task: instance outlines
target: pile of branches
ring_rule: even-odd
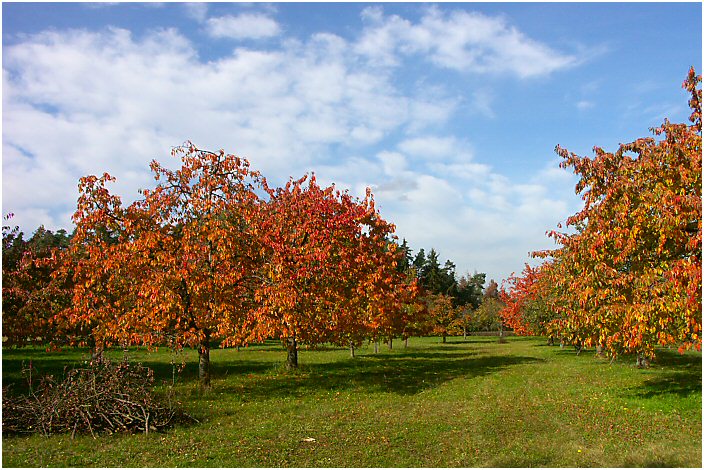
[[[114,363],[106,359],[99,359],[91,362],[85,367],[70,370],[63,381],[57,382],[50,376],[42,377],[38,387],[27,395],[11,395],[4,387],[2,398],[2,434],[29,434],[39,432],[46,436],[53,434],[70,433],[72,438],[77,434],[113,433],[119,432],[128,433],[162,431],[178,423],[187,423],[195,420],[179,409],[170,392],[164,397],[157,396],[153,390],[154,380],[153,370],[139,365],[130,364],[126,361]]]

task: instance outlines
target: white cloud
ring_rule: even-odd
[[[424,160],[428,159],[433,160],[448,160],[467,159],[471,158],[471,153],[469,149],[469,144],[461,144],[453,136],[441,137],[431,135],[411,138],[402,141],[398,144],[398,148],[403,152],[413,157]]]
[[[158,31],[137,41],[127,30],[113,29],[100,33],[83,31],[49,32],[29,37],[25,42],[5,48],[3,78],[3,154],[19,148],[28,156],[22,166],[4,158],[4,203],[16,211],[45,203],[56,210],[74,202],[76,182],[80,176],[108,171],[118,177],[120,189],[129,195],[149,181],[147,161],[167,155],[170,147],[189,139],[206,148],[225,148],[250,158],[257,167],[279,179],[304,172],[315,158],[327,156],[326,146],[334,143],[352,147],[377,143],[384,135],[409,123],[413,119],[409,110],[414,98],[400,95],[384,75],[371,74],[340,55],[345,41],[332,35],[314,37],[310,43],[290,44],[287,48],[270,51],[239,48],[230,55],[208,63],[201,63],[189,41],[173,30]],[[64,196],[38,201],[19,190],[23,187],[32,187],[45,175],[50,160],[59,158],[66,176],[42,184],[45,191],[68,191]],[[126,170],[135,172],[131,182],[124,181]],[[54,223],[68,226],[68,217]]]
[[[198,22],[202,22],[206,20],[208,9],[208,4],[204,2],[194,2],[192,3],[184,3],[183,7],[187,16],[194,19]]]
[[[278,23],[270,17],[260,14],[244,13],[236,16],[229,15],[221,17],[208,18],[206,22],[207,33],[212,37],[217,38],[242,39],[256,39],[267,38],[276,36],[280,33],[281,29]]]
[[[431,9],[418,24],[398,17],[385,17],[379,7],[365,10],[367,27],[357,42],[329,33],[314,34],[302,41],[283,37],[274,49],[238,47],[226,55],[204,63],[191,42],[176,30],[164,29],[136,38],[127,30],[114,28],[99,33],[79,30],[43,32],[3,48],[3,211],[16,213],[16,221],[28,231],[43,223],[50,228],[69,227],[77,195],[78,177],[107,171],[119,179],[115,189],[127,203],[137,196],[137,188],[150,186],[149,160],[169,161],[169,149],[189,138],[202,148],[224,149],[246,157],[275,184],[313,169],[322,183],[335,183],[361,196],[366,185],[373,187],[383,215],[397,224],[398,230],[416,248],[436,247],[462,270],[493,270],[493,277],[509,274],[510,261],[520,269],[528,249],[539,248],[546,229],[565,217],[560,202],[552,199],[537,180],[515,187],[475,153],[470,141],[449,134],[444,125],[453,118],[463,97],[449,95],[440,87],[425,83],[410,91],[399,88],[392,71],[378,65],[418,53],[428,54],[432,63],[442,64],[443,57],[470,53],[476,42],[471,34],[496,38],[522,36],[504,24],[483,16],[443,15]],[[212,33],[231,36],[245,30],[250,38],[283,33],[277,22],[259,14],[244,14],[237,17],[209,18]],[[481,89],[470,100],[483,115],[491,114],[491,90]],[[392,37],[391,48],[371,65],[374,42]],[[436,36],[443,27],[448,40],[457,35],[455,46],[441,50]],[[205,21],[208,12],[202,7],[186,7],[197,21]],[[472,19],[485,29],[460,35]],[[482,45],[488,55],[472,66],[492,63],[487,56],[501,50]],[[513,74],[524,76],[523,65],[511,63]]]
[[[593,108],[595,104],[591,101],[587,100],[581,100],[576,103],[576,107],[580,110],[582,111]]]
[[[401,56],[423,54],[433,63],[444,68],[473,73],[508,73],[524,78],[546,75],[558,70],[575,65],[577,61],[576,57],[558,52],[543,44],[528,37],[499,17],[490,17],[479,13],[462,11],[442,12],[437,8],[429,8],[417,24],[396,15],[385,16],[381,8],[377,6],[365,8],[363,17],[366,23],[362,37],[356,46],[356,52],[366,57],[374,65],[391,66],[399,65]]]

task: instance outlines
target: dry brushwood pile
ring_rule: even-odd
[[[2,434],[22,434],[41,433],[46,436],[59,433],[82,434],[114,433],[118,432],[129,433],[162,431],[178,423],[185,423],[195,420],[177,408],[170,395],[163,398],[158,397],[152,389],[154,382],[153,371],[140,365],[129,364],[125,361],[116,363],[103,359],[90,362],[85,368],[71,369],[63,381],[58,383],[50,376],[44,377],[37,388],[26,395],[10,396],[7,389],[3,389],[2,402]]]

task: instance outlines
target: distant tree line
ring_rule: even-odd
[[[457,276],[455,263],[448,259],[441,264],[439,253],[432,247],[428,253],[423,247],[419,249],[415,255],[404,238],[399,248],[403,255],[398,267],[414,276],[420,289],[422,301],[427,309],[430,325],[426,331],[442,337],[445,342],[446,337],[460,334],[464,336],[473,331],[500,331],[503,323],[498,313],[503,307],[503,303],[499,300],[499,286],[492,278],[486,286],[486,274],[475,272]]]

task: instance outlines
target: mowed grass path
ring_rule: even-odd
[[[147,435],[80,436],[16,437],[2,439],[2,463],[4,467],[60,466],[65,467],[475,467],[634,467],[701,467],[702,461],[702,357],[700,353],[677,354],[675,350],[663,350],[650,370],[637,370],[631,357],[610,364],[587,351],[577,356],[572,349],[546,346],[541,338],[512,338],[500,345],[495,338],[471,337],[467,340],[451,337],[446,345],[433,338],[411,338],[408,349],[398,340],[391,351],[383,344],[377,355],[370,346],[359,349],[354,360],[344,348],[299,352],[300,371],[288,372],[281,367],[286,353],[276,342],[235,350],[214,350],[211,355],[214,378],[211,392],[200,393],[196,378],[196,353],[129,351],[130,358],[155,369],[159,378],[172,382],[172,360],[186,359],[187,367],[176,379],[177,394],[188,412],[200,420],[200,424]],[[21,381],[21,364],[32,358],[34,366],[60,376],[65,365],[79,362],[86,354],[85,350],[48,354],[40,350],[3,350],[3,384]],[[110,353],[117,359],[124,353],[116,351]]]

